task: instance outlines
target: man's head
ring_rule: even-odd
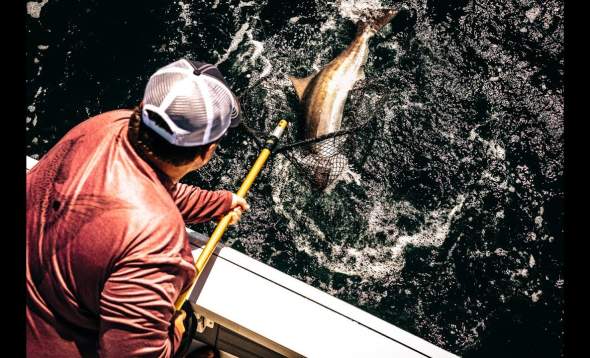
[[[143,152],[167,164],[175,166],[185,166],[196,160],[200,166],[206,163],[211,157],[218,142],[230,127],[238,126],[240,119],[240,111],[239,102],[228,86],[219,70],[214,65],[182,59],[159,69],[152,75],[147,83],[142,104],[130,122],[130,139],[135,132],[135,141]]]

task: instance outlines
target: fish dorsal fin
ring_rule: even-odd
[[[288,76],[294,87],[296,92],[299,99],[302,100],[304,92],[308,85],[315,76],[316,75],[315,73],[305,78],[299,78],[292,76]]]

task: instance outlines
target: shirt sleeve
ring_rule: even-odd
[[[100,299],[100,317],[99,350],[101,357],[171,357],[179,347],[181,336],[171,320],[175,311],[174,303],[181,291],[188,287],[195,272],[192,262],[192,256],[182,221],[172,228],[168,225],[162,225],[162,220],[151,220],[159,223],[158,227],[145,230],[143,234],[134,238],[127,253],[115,265],[105,282]]]
[[[191,185],[178,183],[171,189],[171,195],[185,222],[189,224],[205,222],[229,212],[231,206],[232,196],[231,192],[225,190],[213,191],[207,191]]]

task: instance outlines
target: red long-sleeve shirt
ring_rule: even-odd
[[[192,186],[170,182],[138,156],[127,138],[127,128],[131,110],[116,110],[88,119],[71,130],[51,149],[27,175],[26,226],[26,309],[27,355],[33,357],[78,357],[82,356],[123,357],[169,357],[178,348],[180,336],[171,323],[176,298],[190,283],[195,271],[184,223],[207,221],[230,210],[231,193],[227,191],[206,191]]]

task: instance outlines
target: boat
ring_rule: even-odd
[[[223,358],[286,357],[354,357],[449,358],[457,356],[419,337],[401,329],[358,308],[231,248],[220,244],[216,249],[189,296],[196,313],[197,325],[190,351],[206,345],[216,346]],[[186,228],[192,248],[193,257],[197,258],[209,237]],[[28,172],[37,161],[27,156],[26,162]]]

